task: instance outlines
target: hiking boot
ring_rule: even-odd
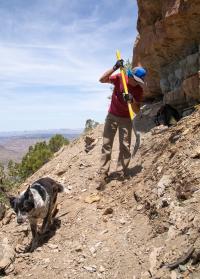
[[[101,191],[105,189],[105,185],[107,184],[107,179],[108,175],[104,173],[100,173],[102,174],[99,174],[97,178],[96,177],[95,181],[97,184],[97,185],[96,189]]]
[[[130,169],[126,169],[122,171],[124,172],[123,173],[125,178],[129,178],[130,176]]]

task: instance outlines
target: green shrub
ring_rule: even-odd
[[[4,192],[11,190],[13,187],[17,187],[21,183],[29,176],[36,172],[40,168],[52,158],[53,154],[59,150],[63,145],[69,144],[69,140],[64,138],[62,135],[57,134],[50,139],[48,144],[46,141],[36,143],[34,146],[30,146],[28,151],[22,159],[21,163],[16,163],[11,160],[9,162],[6,171],[1,163],[0,166],[0,201],[5,201],[5,196]]]
[[[99,123],[91,119],[87,119],[89,120],[86,120],[85,126],[84,133],[86,133],[91,130],[95,128]]]
[[[34,145],[36,146],[31,147],[28,152],[22,159],[21,163],[19,167],[19,174],[20,178],[25,179],[29,176],[35,172],[42,166],[49,161],[53,154],[50,149],[46,142],[45,141],[43,142],[39,142]]]
[[[57,134],[51,138],[49,142],[49,146],[50,150],[54,153],[58,151],[63,145],[65,145],[69,144],[69,140],[64,138],[62,135]]]

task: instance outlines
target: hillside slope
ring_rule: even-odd
[[[9,278],[56,278],[85,279],[92,278],[119,279],[174,278],[200,278],[200,268],[198,264],[200,249],[199,233],[200,227],[200,111],[196,111],[191,115],[181,120],[176,127],[165,129],[158,127],[143,135],[143,140],[137,156],[132,160],[130,168],[130,177],[125,180],[118,180],[113,177],[103,192],[96,192],[94,176],[99,166],[100,151],[102,143],[102,132],[103,126],[99,126],[88,135],[95,140],[93,149],[86,153],[84,136],[73,142],[58,153],[53,160],[45,165],[22,185],[22,189],[40,177],[49,176],[65,184],[68,189],[68,193],[59,196],[60,209],[55,226],[56,231],[52,231],[52,235],[46,237],[38,248],[32,253],[21,253],[23,245],[27,245],[31,237],[28,225],[18,226],[14,217],[9,210],[1,225],[0,237],[2,241],[17,251],[13,256],[15,260],[6,268]],[[112,171],[114,171],[118,152],[118,143],[115,141]],[[179,266],[171,271],[167,266],[183,256]]]

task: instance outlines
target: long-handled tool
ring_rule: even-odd
[[[132,156],[134,156],[139,148],[140,144],[140,135],[136,130],[134,120],[134,113],[130,102],[128,102],[128,106],[131,122],[132,120],[132,125],[133,129],[136,139],[136,140]],[[124,68],[122,67],[120,67],[120,70],[122,78],[123,85],[125,94],[128,94],[128,90],[126,81],[125,76]],[[118,49],[116,53],[117,59],[118,60],[122,59],[121,58],[121,55]]]

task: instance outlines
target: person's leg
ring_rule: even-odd
[[[131,156],[130,147],[131,143],[132,127],[132,123],[130,119],[126,118],[120,118],[119,127],[119,154],[118,161],[117,170],[121,172],[126,173],[128,166],[130,162]]]
[[[111,114],[108,114],[104,127],[103,138],[102,153],[101,160],[100,173],[103,173],[107,175],[109,171],[111,160],[111,156],[114,138],[118,127],[118,125],[116,117]]]
[[[103,136],[102,154],[101,157],[101,163],[97,178],[96,179],[96,183],[98,184],[96,188],[98,190],[103,190],[106,184],[106,179],[108,175],[109,170],[111,161],[111,156],[113,143],[114,139],[118,126],[118,124],[115,118],[117,118],[111,114],[108,114],[108,115],[105,122]]]

